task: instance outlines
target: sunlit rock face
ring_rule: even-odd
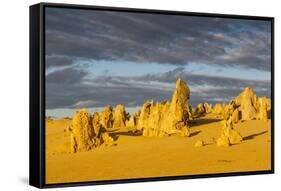
[[[213,105],[206,102],[203,104],[203,105],[206,113],[209,114],[207,113],[212,113],[213,111],[212,106]]]
[[[126,127],[129,128],[136,128],[136,123],[137,125],[136,121],[137,121],[135,116],[133,115],[131,116],[130,117],[126,122]]]
[[[83,151],[87,151],[94,147],[95,143],[94,141],[95,133],[91,123],[91,117],[89,113],[86,109],[85,109],[78,111],[74,114],[72,122],[71,142],[71,152],[75,153],[78,152]]]
[[[237,98],[236,96],[235,103],[236,105],[240,107],[242,120],[251,120],[256,118],[257,114],[256,106],[257,104],[257,97],[253,91],[252,88],[246,87],[242,93],[241,92]]]
[[[154,104],[152,100],[143,104],[138,122],[137,129],[143,131],[143,136],[160,136],[160,137],[169,135],[174,134],[178,134],[182,136],[189,136],[189,131],[188,124],[190,112],[189,109],[189,105],[186,103],[190,95],[190,91],[188,87],[182,79],[178,79],[176,83],[176,87],[173,93],[172,97],[171,102],[167,102],[159,103]]]
[[[223,104],[215,104],[214,108],[213,109],[213,113],[218,114],[218,115],[223,114],[224,110],[223,106],[221,105]]]
[[[82,109],[82,110],[75,112],[74,117],[73,115],[70,137],[71,141],[70,142],[70,150],[73,154],[74,153],[85,151],[95,148],[103,144],[106,146],[112,146],[114,141],[113,140],[106,131],[106,129],[103,124],[101,124],[104,114],[103,112],[98,113],[98,112],[94,113],[92,117],[89,112],[85,109]]]
[[[112,108],[110,106],[106,106],[102,112],[100,112],[100,122],[102,126],[106,129],[109,129],[113,127],[113,119]]]
[[[221,118],[223,119],[227,119],[231,117],[233,123],[237,123],[239,121],[257,120],[268,121],[266,120],[270,117],[269,115],[271,108],[271,101],[269,98],[263,97],[257,97],[252,88],[248,87],[246,87],[240,94],[229,103],[227,104],[216,104],[213,109],[211,113],[213,113],[217,115]]]
[[[113,119],[113,128],[124,128],[126,125],[126,114],[124,105],[119,104],[119,105],[116,106],[114,110]]]
[[[201,115],[206,113],[206,111],[205,107],[203,103],[199,103],[196,107],[195,112],[195,114]]]
[[[251,120],[255,119],[258,120],[267,121],[268,117],[269,117],[268,114],[271,109],[271,101],[269,98],[263,97],[257,97],[252,88],[246,87],[243,92],[238,95],[235,99],[234,102],[236,106],[240,116],[238,118],[242,120]]]
[[[265,97],[259,97],[257,101],[257,119],[264,121],[267,121],[268,117],[268,113],[271,109],[271,100]]]
[[[227,147],[232,145],[241,143],[243,139],[243,138],[238,131],[236,131],[233,127],[233,123],[232,118],[227,119],[229,120],[223,120],[222,123],[223,127],[222,128],[221,136],[218,138],[217,143],[218,146],[222,146]]]

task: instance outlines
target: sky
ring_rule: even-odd
[[[221,102],[228,102],[236,96],[247,86],[252,87],[258,96],[271,96],[271,25],[269,21],[190,16],[120,12],[47,7],[46,12],[45,31],[46,95],[46,115],[56,117],[71,116],[74,110],[81,108],[88,108],[92,111],[100,111],[104,106],[122,104],[131,112],[135,111],[147,100],[162,101],[170,99],[177,79],[182,78],[190,88],[191,92],[189,103],[194,106],[199,103],[204,102],[214,103]]]

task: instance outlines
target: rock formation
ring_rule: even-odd
[[[71,148],[70,149],[72,153],[80,152],[83,151],[87,151],[91,149],[99,146],[104,143],[104,145],[109,146],[113,145],[113,140],[108,134],[105,127],[103,126],[105,125],[100,122],[105,122],[100,119],[104,119],[104,113],[102,112],[100,113],[96,112],[92,117],[86,109],[81,109],[83,110],[78,111],[74,114],[72,122],[72,126],[70,130],[70,144]]]
[[[129,128],[135,128],[136,126],[136,118],[133,114],[132,116],[130,116],[129,120],[126,121],[126,127]]]
[[[148,127],[148,122],[150,111],[151,105],[152,107],[153,102],[149,101],[151,102],[145,102],[142,107],[140,114],[138,123],[137,128],[139,130],[147,129]]]
[[[204,104],[205,112],[208,113],[212,113],[213,112],[212,105],[213,104],[208,104],[207,102],[205,103]]]
[[[223,104],[215,104],[214,109],[213,107],[213,112],[218,115],[223,114],[224,110],[223,106],[221,105]]]
[[[248,120],[253,120],[255,119],[260,120],[267,121],[268,117],[268,114],[271,109],[271,100],[265,97],[257,97],[252,88],[246,87],[237,97],[228,104],[217,104],[214,106],[213,113],[219,115],[219,116],[224,119],[228,119],[231,115],[232,121],[234,123],[236,123],[241,120],[243,121]]]
[[[112,128],[113,124],[113,119],[112,108],[110,106],[106,106],[102,112],[100,112],[100,121],[102,126],[106,129],[108,129]]]
[[[114,110],[113,119],[113,128],[122,128],[126,127],[126,114],[124,105],[119,104],[119,105],[116,106]]]
[[[201,115],[207,112],[206,111],[204,104],[200,103],[199,103],[196,108],[195,111],[196,114]]]
[[[268,112],[269,112],[271,108],[270,99],[268,99],[265,97],[259,97],[257,101],[257,119],[264,121],[267,121],[268,117]]]
[[[231,146],[230,145],[230,143],[228,137],[226,137],[223,133],[219,139],[218,137],[217,144],[218,146],[227,147]]]
[[[71,140],[71,152],[75,153],[76,152],[85,151],[89,150],[95,146],[95,140],[94,142],[95,133],[93,128],[91,124],[91,117],[88,111],[84,109],[79,111],[74,114],[72,123]]]
[[[235,130],[234,130],[232,121],[232,117],[230,116],[228,120],[223,120],[222,122],[223,124],[221,137],[218,139],[217,144],[219,146],[229,146],[229,145],[241,143],[243,139],[241,135]]]
[[[231,117],[232,117],[232,121],[233,123],[237,123],[241,118],[241,112],[239,108],[238,108],[234,109],[234,110]]]
[[[198,140],[198,142],[197,140],[194,146],[196,147],[200,147],[204,146],[204,142],[202,140]]]
[[[242,93],[234,100],[236,105],[240,107],[242,120],[252,120],[256,118],[257,114],[256,106],[257,104],[257,97],[253,91],[252,88],[246,87]]]
[[[137,127],[138,130],[142,130],[144,136],[160,136],[160,137],[173,134],[178,134],[182,136],[189,136],[189,131],[188,124],[190,112],[189,107],[186,102],[189,98],[190,91],[183,80],[178,79],[176,83],[176,88],[173,94],[172,98],[171,103],[167,102],[153,104],[153,101],[146,102],[142,107]]]

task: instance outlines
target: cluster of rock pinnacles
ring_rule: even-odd
[[[114,110],[110,106],[106,106],[102,112],[96,112],[92,115],[85,109],[75,112],[72,121],[71,127],[69,128],[71,141],[70,147],[72,153],[87,151],[102,145],[109,146],[114,145],[114,139],[109,135],[109,130],[117,128],[121,129],[124,128],[132,129],[133,133],[141,132],[143,136],[154,137],[163,137],[175,134],[185,137],[190,136],[190,123],[194,116],[210,113],[216,114],[222,116],[222,130],[220,138],[216,142],[218,146],[228,146],[239,143],[243,140],[242,136],[233,128],[233,123],[236,123],[240,120],[250,120],[255,119],[267,121],[268,117],[268,112],[270,109],[270,100],[265,97],[257,97],[254,93],[252,89],[247,87],[240,95],[228,104],[217,104],[213,107],[207,103],[202,104],[198,104],[194,112],[188,103],[190,91],[184,80],[178,79],[176,83],[176,87],[173,93],[171,101],[167,101],[160,103],[153,103],[153,101],[148,101],[144,103],[140,111],[130,116],[125,110],[124,105],[117,105]],[[204,145],[203,141],[200,140],[195,143],[196,147]]]

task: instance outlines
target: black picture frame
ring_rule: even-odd
[[[30,111],[29,148],[29,184],[39,188],[47,188],[73,186],[95,185],[104,184],[127,183],[153,181],[162,181],[182,179],[206,178],[215,177],[239,176],[246,175],[270,174],[274,173],[274,17],[267,17],[240,15],[202,13],[175,11],[142,9],[112,7],[94,6],[82,5],[64,4],[44,3],[40,3],[35,5],[30,6],[30,89]],[[163,177],[128,179],[116,180],[94,181],[51,184],[46,184],[45,179],[45,7],[68,8],[75,9],[98,10],[124,12],[150,13],[157,14],[194,16],[203,17],[232,18],[240,19],[261,20],[271,22],[271,99],[272,103],[271,114],[271,170],[245,172],[225,173],[210,174],[190,175]]]

